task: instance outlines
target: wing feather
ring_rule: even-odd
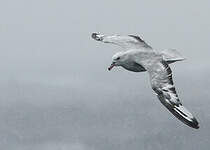
[[[123,36],[119,35],[104,35],[96,33],[93,33],[92,36],[92,38],[98,41],[104,42],[105,43],[109,43],[117,45],[125,49],[125,50],[134,49],[138,49],[143,48],[152,50],[152,47],[150,46],[143,40],[138,36],[132,35]]]
[[[161,62],[157,62],[154,64],[149,68],[148,67],[148,71],[150,75],[152,88],[155,92],[156,93],[158,98],[163,105],[176,117],[181,121],[191,127],[194,128],[198,129],[199,127],[198,122],[194,116],[184,107],[178,97],[177,93],[175,89],[174,83],[172,79],[172,72],[168,64],[164,61],[159,61]]]

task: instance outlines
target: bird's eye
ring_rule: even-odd
[[[120,58],[121,57],[117,57],[116,60],[119,60]]]

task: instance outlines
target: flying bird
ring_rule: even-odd
[[[168,65],[175,62],[184,60],[177,50],[167,50],[159,52],[154,49],[149,45],[141,38],[139,36],[131,35],[124,36],[118,35],[104,35],[97,33],[92,33],[92,38],[96,40],[101,42],[114,44],[119,46],[124,49],[124,51],[118,52],[112,57],[112,62],[108,70],[110,70],[114,67],[120,66],[130,71],[137,72],[143,72],[147,71],[149,75],[150,79],[151,86],[161,103],[177,118],[185,124],[193,128],[197,129],[199,128],[199,124],[195,117],[183,106],[179,98],[175,89],[174,83],[172,79],[172,70]]]

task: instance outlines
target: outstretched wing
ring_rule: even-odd
[[[152,47],[150,46],[138,36],[130,35],[126,36],[114,35],[109,36],[96,33],[92,33],[92,38],[98,41],[100,41],[106,43],[111,43],[119,46],[127,50],[132,49],[137,49],[144,48],[152,50]]]
[[[160,61],[151,65],[148,69],[149,74],[150,76],[152,88],[155,92],[156,93],[158,98],[163,105],[176,117],[184,123],[193,128],[199,129],[198,123],[194,116],[184,107],[180,101],[176,92],[174,84],[172,78],[172,72],[168,64],[164,61]]]

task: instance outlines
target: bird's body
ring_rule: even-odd
[[[143,72],[147,70],[142,66],[144,65],[137,63],[136,63],[135,59],[136,55],[140,55],[138,56],[142,55],[142,51],[140,51],[133,49],[134,50],[130,50],[125,52],[120,52],[121,55],[126,55],[127,57],[126,56],[127,60],[126,58],[121,65],[121,66],[127,70],[135,72]]]
[[[95,40],[104,42],[105,43],[110,43],[118,45],[125,49],[125,51],[116,53],[112,58],[112,63],[108,70],[110,70],[115,66],[120,66],[130,71],[137,72],[142,72],[147,71],[149,74],[151,86],[161,103],[175,116],[184,123],[194,128],[199,128],[198,123],[194,116],[184,107],[179,99],[177,94],[175,88],[172,78],[172,71],[168,65],[174,62],[184,60],[179,53],[175,50],[168,50],[160,52],[155,50],[140,38],[141,37],[131,35],[127,36],[123,36],[117,35],[107,36],[95,33],[93,33],[92,36]]]

